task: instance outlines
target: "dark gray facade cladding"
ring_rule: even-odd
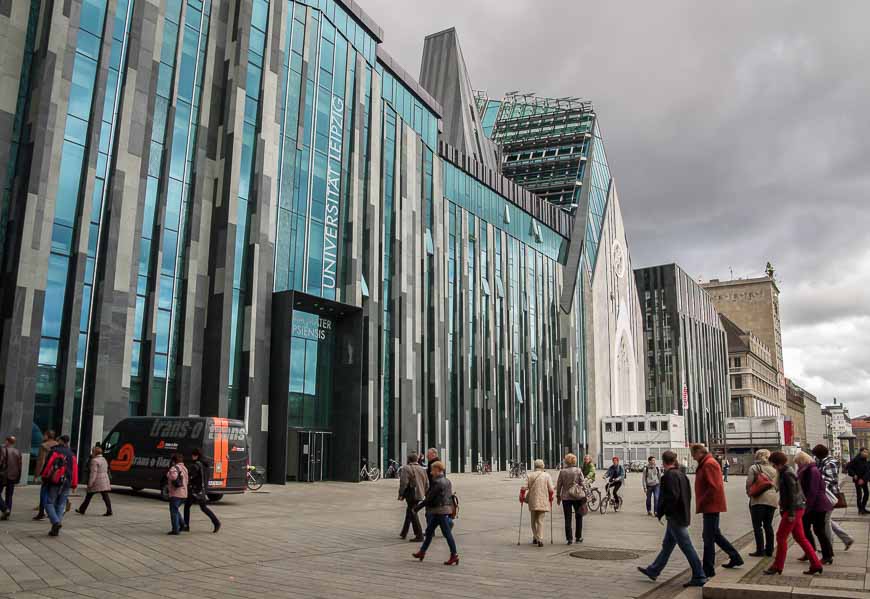
[[[644,334],[646,410],[651,413],[678,413],[685,416],[688,441],[708,443],[722,436],[729,407],[728,351],[725,331],[709,296],[692,278],[675,263],[634,270],[644,321]],[[688,397],[688,409],[684,408],[683,394],[684,386]]]

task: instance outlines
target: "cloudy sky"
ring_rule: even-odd
[[[705,1],[467,0],[358,0],[385,31],[384,47],[411,73],[418,74],[424,35],[456,26],[474,86],[497,96],[512,89],[554,96],[581,96],[594,101],[621,201],[635,267],[675,261],[699,279],[758,276],[771,260],[780,283],[786,375],[816,394],[824,404],[838,397],[854,415],[870,413],[870,54],[870,2]]]

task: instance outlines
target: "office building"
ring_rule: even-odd
[[[822,413],[822,407],[816,396],[804,390],[802,397],[804,405],[804,412],[806,432],[806,441],[807,445],[810,449],[818,444],[827,445],[827,436],[826,421],[825,417]]]
[[[634,272],[643,313],[646,372],[646,411],[656,413],[673,413],[685,416],[688,442],[708,443],[724,434],[724,420],[729,410],[728,353],[725,330],[708,294],[676,263],[639,269]]]
[[[814,404],[818,405],[814,396],[790,379],[786,379],[787,395],[786,417],[790,418],[793,424],[795,444],[808,451],[816,445],[810,443],[808,430],[812,430],[811,418],[817,417],[812,412]]]
[[[841,404],[837,404],[835,398],[835,404],[822,407],[822,412],[827,418],[827,445],[831,450],[832,455],[839,459],[850,460],[854,455],[855,435],[852,428],[848,408]]]
[[[730,408],[730,417],[760,417],[779,416],[783,414],[778,401],[778,389],[776,383],[776,371],[771,351],[764,343],[750,332],[745,331],[724,315],[719,315],[726,332],[729,360],[729,372],[731,397]]]
[[[768,263],[765,276],[753,278],[724,281],[713,279],[701,286],[709,293],[718,312],[727,317],[741,329],[751,334],[758,339],[769,349],[773,365],[777,374],[775,379],[776,393],[776,404],[782,414],[786,413],[786,395],[780,318],[779,291],[772,266]]]
[[[480,457],[503,469],[510,459],[558,461],[566,448],[594,451],[594,398],[607,397],[631,407],[638,403],[643,375],[634,356],[636,299],[625,275],[631,271],[615,190],[608,173],[601,219],[592,223],[596,249],[582,247],[590,226],[501,174],[497,146],[465,121],[474,110],[457,111],[460,102],[475,102],[455,34],[440,49],[427,39],[421,85],[383,49],[383,30],[352,0],[72,0],[57,3],[13,2],[0,11],[0,30],[9,31],[0,112],[4,155],[2,290],[0,296],[0,434],[16,433],[23,448],[36,446],[48,427],[71,434],[81,454],[127,415],[210,415],[245,420],[254,463],[266,465],[271,482],[305,477],[313,460],[325,464],[324,478],[356,481],[361,459],[381,464],[415,449],[437,447],[451,470],[470,470]],[[432,68],[453,73],[450,82],[430,78]]]
[[[619,457],[627,467],[633,463],[646,462],[649,457],[655,457],[660,461],[662,452],[669,450],[677,452],[681,463],[686,463],[690,458],[684,416],[670,413],[647,413],[636,415],[612,416],[603,418],[601,422],[602,432],[602,452],[600,458],[600,467],[607,468],[614,457]]]

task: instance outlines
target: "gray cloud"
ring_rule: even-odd
[[[829,3],[739,0],[722,3],[670,0],[666,2],[602,2],[494,0],[419,2],[387,0],[361,0],[363,7],[384,27],[386,49],[412,73],[418,73],[424,35],[452,26],[457,28],[474,85],[496,95],[515,89],[549,95],[591,98],[600,117],[609,159],[619,190],[635,266],[675,261],[700,278],[759,275],[768,259],[775,265],[780,280],[787,374],[827,401],[836,395],[856,412],[870,413],[870,357],[866,349],[870,328],[870,176],[867,154],[870,96],[866,25],[870,20],[870,3],[858,0]]]

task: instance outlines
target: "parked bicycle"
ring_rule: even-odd
[[[476,472],[481,475],[488,474],[492,473],[492,468],[490,463],[481,460],[477,463]]]
[[[622,505],[622,498],[617,493],[613,491],[613,484],[609,482],[605,487],[605,496],[601,499],[600,508],[601,514],[605,514],[610,507],[614,512],[618,512]]]
[[[388,461],[388,466],[384,474],[384,478],[387,479],[398,478],[399,474],[400,464],[396,460],[390,459]]]
[[[361,469],[359,475],[361,481],[376,481],[380,479],[381,475],[380,469],[377,467],[368,468],[367,460],[363,459]]]
[[[246,478],[247,488],[252,491],[257,491],[262,487],[265,481],[265,475],[262,469],[256,466],[248,465],[246,469]]]
[[[514,478],[527,478],[527,473],[525,463],[520,462],[511,460],[510,463],[509,477]]]
[[[583,480],[589,510],[592,511],[598,510],[602,499],[600,490],[596,487],[592,487],[592,481],[585,477]]]

